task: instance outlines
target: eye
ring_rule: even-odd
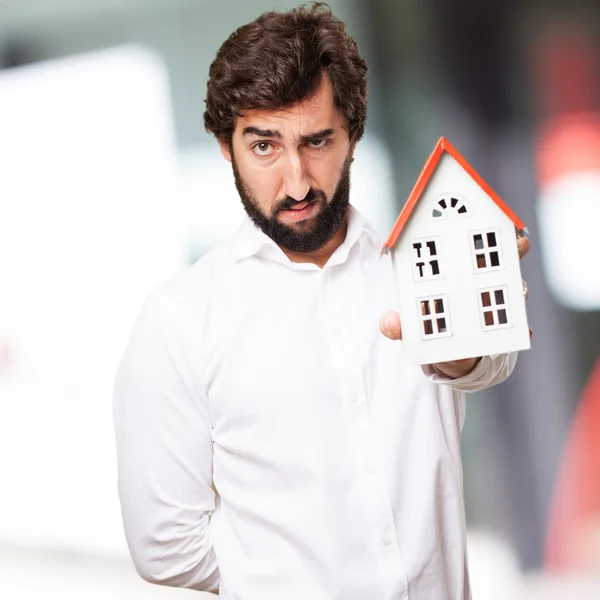
[[[252,147],[253,152],[258,156],[263,157],[268,156],[272,153],[273,149],[272,144],[269,142],[262,141],[264,142],[259,142]]]
[[[319,150],[325,148],[328,144],[330,140],[327,138],[322,138],[324,139],[314,140],[308,143],[308,144],[310,148]]]

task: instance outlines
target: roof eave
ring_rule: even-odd
[[[514,224],[518,231],[528,232],[526,226],[517,215],[513,212],[460,154],[446,138],[440,137],[432,153],[428,158],[389,236],[382,249],[382,255],[394,247],[418,203],[442,156],[444,151],[448,152],[479,186],[501,209]]]

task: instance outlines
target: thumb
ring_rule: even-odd
[[[382,334],[392,340],[401,340],[402,334],[400,319],[398,311],[390,311],[381,318],[379,326]]]

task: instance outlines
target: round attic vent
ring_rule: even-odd
[[[435,202],[432,211],[432,218],[440,218],[445,217],[449,209],[455,212],[459,215],[463,215],[467,214],[467,208],[464,202],[457,198],[448,196],[441,198]]]

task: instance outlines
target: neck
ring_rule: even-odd
[[[292,252],[282,247],[281,249],[292,262],[299,263],[311,263],[315,264],[322,269],[335,251],[343,242],[346,236],[348,225],[348,217],[343,224],[331,240],[324,246],[315,252],[303,253]]]

